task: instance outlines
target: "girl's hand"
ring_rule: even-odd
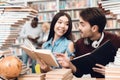
[[[40,65],[41,71],[43,72],[47,72],[51,70],[50,67],[51,66],[49,66],[41,59],[37,60],[37,61]]]

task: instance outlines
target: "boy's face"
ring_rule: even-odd
[[[92,27],[88,22],[83,20],[81,16],[79,19],[80,23],[79,21],[79,26],[80,34],[81,38],[91,38],[93,34]]]

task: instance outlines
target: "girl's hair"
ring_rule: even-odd
[[[54,29],[55,25],[58,19],[62,16],[66,16],[67,17],[69,21],[68,22],[68,27],[69,27],[67,31],[63,36],[70,40],[72,40],[72,32],[71,34],[72,26],[72,21],[70,16],[66,13],[62,12],[58,12],[53,18],[50,26],[50,31],[47,41],[51,39],[52,37],[53,39],[55,34]]]

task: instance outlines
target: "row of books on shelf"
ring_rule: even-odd
[[[115,19],[108,19],[107,22],[106,29],[117,29],[118,28],[119,29],[120,28],[120,24],[119,20]]]
[[[47,11],[46,13],[40,13],[38,15],[39,20],[41,22],[41,21],[49,21],[49,22],[51,21],[55,14],[56,14],[56,12],[50,12],[48,13]],[[107,19],[107,25],[109,29],[109,27],[114,26],[115,25],[116,26],[117,23],[119,24],[119,16],[117,15],[117,17],[114,17],[114,16],[106,16]],[[78,10],[75,10],[75,11],[69,10],[69,11],[65,11],[65,10],[63,10],[64,12],[68,13],[71,16],[72,20],[76,20],[77,19],[78,21],[80,10],[78,9]],[[61,10],[62,11],[62,10]],[[119,26],[119,25],[118,26]]]
[[[56,13],[57,12],[51,12],[49,13],[42,13],[38,14],[39,22],[46,21],[51,21],[54,16]]]
[[[106,30],[111,30],[112,32],[112,28],[114,30],[118,30],[116,29],[120,30],[120,23],[116,20],[114,20],[110,19],[112,20],[107,20],[107,23],[105,27]],[[78,31],[79,29],[79,20],[74,22],[73,20],[73,24],[72,31]]]
[[[51,22],[52,19],[56,13],[57,12],[47,12],[43,13],[40,13],[38,14],[39,22],[45,22],[46,21]],[[73,21],[76,20],[78,20],[79,16],[79,14],[80,10],[70,11],[72,10],[68,11],[63,11],[67,13],[71,16],[71,17]],[[61,9],[61,11],[62,11],[62,10]]]
[[[37,9],[38,11],[51,10],[56,10],[57,8],[57,6],[56,1],[44,1],[42,2],[35,2],[31,5],[30,6]],[[46,4],[47,4],[47,5],[46,6]]]
[[[38,16],[40,22],[43,21],[51,21],[55,14],[56,14],[55,10],[54,12],[51,12],[39,13]],[[71,16],[72,19],[78,19],[79,18],[79,14],[80,10],[74,10],[76,11],[69,10],[71,11],[63,11],[67,13]],[[62,11],[62,10],[61,9],[61,11]]]
[[[79,18],[79,14],[80,10],[71,11],[73,10],[69,11],[63,11],[67,13],[71,16],[72,20],[73,19]]]
[[[60,5],[59,8],[62,9],[77,8],[85,7],[89,6],[89,0],[71,0],[73,1],[69,0],[65,0],[67,1],[60,1],[59,4]]]
[[[108,19],[107,22],[105,29],[110,31],[111,30],[120,30],[120,24],[119,20],[113,19]],[[50,16],[48,20],[47,19],[43,20],[41,19],[45,18],[48,18],[48,17],[49,16],[44,14],[42,15],[40,16],[39,17],[40,22],[39,20],[40,23],[47,22],[51,22],[52,18],[54,17],[55,13],[54,13],[50,15],[52,15],[51,18]],[[72,23],[73,23],[72,31],[78,31],[79,29],[78,30],[79,26],[79,19],[75,18],[77,19],[73,19]],[[44,15],[45,15],[46,16],[42,16]],[[48,14],[49,14],[49,13],[48,12]]]
[[[59,9],[65,9],[76,8],[89,7],[95,5],[93,6],[97,6],[97,1],[95,0],[71,0],[73,1],[69,0],[59,0],[59,2],[57,6],[57,1],[55,0],[51,1],[44,1],[34,2],[34,0],[32,4],[29,5],[34,8],[35,8],[39,11],[50,10],[56,10],[58,5],[59,7]],[[93,5],[93,3],[94,3],[94,4]],[[47,5],[46,6],[46,4],[47,4]]]

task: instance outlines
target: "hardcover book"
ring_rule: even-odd
[[[107,41],[101,45],[96,49],[91,52],[81,56],[79,56],[75,58],[71,61],[74,65],[80,69],[83,73],[87,74],[91,72],[92,70],[93,72],[92,68],[96,66],[95,65],[96,63],[101,64],[105,66],[106,65],[110,62],[113,62],[114,61],[114,57],[116,54],[116,49],[112,44],[109,39],[108,41]]]

